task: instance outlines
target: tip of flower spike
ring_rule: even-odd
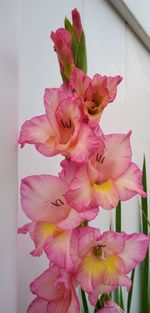
[[[81,20],[80,14],[79,13],[77,9],[75,8],[76,9],[72,10],[72,15],[73,27],[77,37],[79,39],[83,31]]]

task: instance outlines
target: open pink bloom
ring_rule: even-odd
[[[117,91],[117,85],[121,82],[122,78],[120,75],[113,77],[101,76],[100,74],[96,74],[93,78],[94,79],[89,78],[86,74],[79,69],[78,68],[74,68],[73,72],[70,78],[70,83],[72,87],[78,95],[82,97],[82,102],[83,112],[85,116],[85,118],[89,120],[89,123],[92,127],[97,125],[99,121],[103,111],[107,104],[111,102],[115,99]]]
[[[72,51],[71,47],[72,43],[72,38],[71,33],[67,30],[63,28],[59,28],[56,32],[51,32],[51,39],[53,40],[54,44],[54,50],[56,51],[60,67],[60,70],[63,76],[68,80],[72,72],[74,65],[74,60]]]
[[[72,234],[72,229],[76,228],[83,221],[93,219],[97,213],[98,209],[92,212],[88,211],[84,213],[80,214],[75,210],[68,206],[63,195],[66,191],[68,187],[66,183],[60,178],[49,175],[38,175],[24,178],[21,185],[21,199],[22,207],[27,217],[31,219],[32,222],[20,228],[19,233],[25,233],[29,232],[30,235],[35,244],[35,249],[32,253],[33,256],[40,256],[44,250],[50,260],[51,260],[60,266],[69,269],[72,267],[72,263],[69,252],[70,242]]]
[[[101,309],[96,312],[98,313],[124,313],[124,312],[114,301],[110,300],[106,300],[104,304],[104,307]]]
[[[97,207],[98,205],[108,210],[115,208],[120,200],[127,200],[138,194],[142,195],[143,197],[147,194],[143,191],[142,180],[142,173],[140,170],[131,160],[130,131],[127,135],[121,134],[113,134],[104,136],[104,143],[105,147],[102,146],[90,159],[87,165],[81,165],[76,172],[74,177],[70,184],[70,190],[65,195],[67,202],[79,212],[84,211],[87,209]]]
[[[72,239],[74,243],[74,247],[71,249],[72,259],[76,264],[78,268],[77,275],[77,279],[82,287],[86,292],[90,294],[89,300],[90,298],[94,304],[94,297],[91,296],[96,290],[96,296],[98,296],[97,292],[99,288],[100,293],[114,291],[114,287],[125,286],[129,291],[131,284],[131,282],[127,275],[133,268],[143,260],[146,254],[148,246],[150,241],[150,237],[143,235],[145,234],[136,233],[129,235],[123,232],[119,233],[111,231],[107,231],[102,234],[100,234],[99,230],[91,227],[85,227],[78,230],[74,234],[76,240]]]
[[[19,141],[22,148],[26,143],[31,144],[35,144],[36,149],[41,153],[46,156],[52,156],[60,153],[68,158],[70,158],[74,161],[79,162],[87,162],[92,153],[98,148],[100,144],[101,138],[97,129],[93,130],[86,124],[82,123],[82,116],[80,108],[80,104],[81,100],[70,95],[70,90],[63,86],[63,87],[56,89],[46,89],[44,99],[46,111],[46,114],[44,115],[34,117],[30,120],[25,122],[22,127],[20,134]]]
[[[61,270],[55,266],[52,266],[32,282],[30,287],[33,294],[35,294],[37,297],[30,305],[26,313],[80,313],[79,302],[75,290],[76,284],[73,276],[65,271]]]

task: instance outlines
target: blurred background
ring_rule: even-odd
[[[61,0],[47,0],[43,1],[37,0],[0,0],[0,95],[0,104],[1,108],[0,119],[0,200],[1,205],[0,214],[0,312],[7,313],[25,313],[29,304],[33,298],[29,290],[29,283],[48,266],[48,262],[44,256],[40,258],[34,258],[29,254],[33,249],[33,244],[28,236],[16,236],[17,226],[21,226],[29,221],[22,213],[18,193],[18,183],[20,186],[20,179],[26,176],[36,174],[58,174],[61,157],[47,158],[37,153],[33,147],[28,146],[21,150],[17,148],[17,134],[23,122],[27,119],[44,113],[43,98],[45,87],[59,87],[61,83],[61,78],[56,56],[53,50],[53,45],[49,37],[51,31],[63,26],[64,16],[71,17],[71,10],[76,7],[81,15],[86,37],[88,64],[88,75],[92,77],[96,73],[113,76],[118,74],[124,77],[119,87],[117,97],[114,102],[105,109],[101,122],[104,133],[124,133],[132,130],[131,138],[133,154],[133,161],[142,167],[144,153],[146,157],[147,169],[148,174],[150,170],[150,47],[150,0]],[[122,205],[122,230],[129,232],[139,231],[139,199],[136,197]],[[114,209],[111,213],[101,210],[100,214],[93,224],[102,230],[107,230],[114,215]],[[131,313],[135,313],[138,309],[139,291],[138,287],[140,283],[137,274],[132,303]],[[149,176],[148,178],[148,191],[149,189]]]

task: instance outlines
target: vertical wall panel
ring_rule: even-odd
[[[17,309],[16,286],[16,241],[17,207],[17,135],[18,123],[17,119],[18,111],[18,92],[19,88],[18,75],[18,1],[16,0],[12,2],[5,0],[6,1],[0,1],[0,68],[0,145],[0,312],[7,313],[16,313]]]

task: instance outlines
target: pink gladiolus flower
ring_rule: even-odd
[[[96,312],[98,313],[124,313],[124,312],[114,301],[110,300],[106,300],[104,304],[104,307],[101,309]]]
[[[70,95],[70,90],[63,86],[59,89],[46,89],[44,99],[45,101],[46,115],[37,116],[28,121],[26,121],[23,125],[20,133],[19,142],[22,148],[26,143],[30,144],[34,144],[37,150],[44,155],[49,157],[60,153],[68,158],[70,158],[74,161],[79,162],[87,162],[92,153],[101,145],[101,137],[97,129],[93,130],[86,124],[82,123],[82,116],[80,108],[80,104],[81,100]]]
[[[143,191],[142,180],[142,174],[140,170],[131,160],[130,132],[126,135],[122,134],[110,135],[104,136],[104,143],[105,147],[101,146],[101,148],[92,156],[87,165],[81,165],[76,172],[75,175],[70,184],[70,190],[65,195],[67,202],[79,212],[84,211],[87,209],[97,207],[98,205],[109,210],[116,207],[120,199],[121,200],[127,200],[138,194],[142,195],[143,197],[147,194]]]
[[[95,127],[98,123],[104,109],[107,105],[107,104],[111,102],[115,99],[117,91],[117,85],[121,82],[122,78],[120,75],[113,77],[102,76],[99,74],[97,74],[91,79],[83,72],[79,69],[78,68],[74,68],[73,72],[70,78],[70,83],[72,87],[75,91],[82,99],[82,103],[83,113],[85,117],[84,118],[89,120],[89,122],[90,126]]]
[[[96,209],[91,212],[87,212],[80,214],[75,210],[68,206],[63,195],[69,186],[60,178],[49,175],[38,175],[24,178],[21,185],[21,199],[22,207],[27,217],[31,219],[32,222],[20,228],[18,232],[24,234],[28,232],[35,245],[35,250],[31,254],[34,256],[40,256],[44,250],[50,260],[51,260],[60,266],[68,269],[72,269],[72,263],[69,252],[72,233],[72,229],[76,228],[83,221],[92,219],[98,214],[98,209]]]
[[[51,39],[53,40],[54,44],[54,50],[56,51],[60,67],[60,72],[61,70],[62,75],[66,77],[68,80],[72,72],[74,66],[74,62],[73,55],[71,48],[72,42],[72,38],[71,33],[67,30],[63,28],[59,28],[56,32],[51,32]]]
[[[94,301],[94,293],[96,290],[96,296],[98,296],[98,290],[103,293],[104,292],[109,292],[115,289],[113,287],[124,286],[129,290],[131,285],[131,282],[127,275],[133,268],[143,260],[146,254],[148,246],[150,241],[150,237],[143,235],[145,234],[136,233],[129,235],[123,232],[119,233],[111,231],[107,231],[102,234],[100,234],[99,230],[94,228],[89,227],[85,227],[76,231],[75,236],[76,240],[72,239],[74,243],[74,246],[71,250],[72,258],[73,262],[75,262],[78,269],[77,278],[82,288],[90,295],[89,299],[91,299],[93,305]]]
[[[73,276],[65,271],[59,269],[55,266],[52,266],[32,282],[30,287],[33,294],[35,294],[37,297],[30,305],[26,313],[79,313],[80,311],[79,302],[75,291],[76,283]]]

